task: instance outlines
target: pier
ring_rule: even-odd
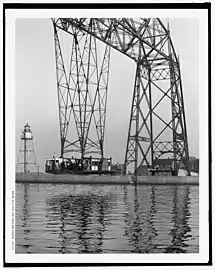
[[[38,183],[43,184],[41,183],[58,184],[109,184],[116,185],[123,184],[121,185],[130,184],[146,185],[156,184],[169,185],[182,184],[199,185],[199,176],[144,176],[122,175],[109,176],[103,175],[77,175],[73,174],[67,175],[57,175],[51,174],[41,173],[39,174],[31,174],[27,175],[21,174],[16,174],[16,183]]]

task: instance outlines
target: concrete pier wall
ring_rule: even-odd
[[[120,175],[111,176],[107,175],[74,175],[70,174],[60,175],[54,175],[50,174],[40,173],[39,175],[35,174],[24,175],[22,174],[16,174],[16,183],[50,183],[55,184],[59,183],[66,184],[128,184],[135,181],[139,184],[167,184],[165,185],[172,184],[184,184],[199,185],[199,176],[142,176]]]

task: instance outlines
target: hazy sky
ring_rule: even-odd
[[[26,122],[30,124],[33,132],[35,149],[37,162],[40,166],[40,171],[44,170],[44,162],[46,158],[52,157],[53,153],[60,154],[60,138],[57,95],[53,29],[52,23],[50,19],[17,19],[16,22],[16,117],[16,155],[18,155],[21,131]],[[131,102],[134,80],[135,64],[129,59],[112,49],[111,60],[109,88],[105,140],[105,156],[112,156],[114,162],[124,163],[125,151],[131,107]],[[199,151],[198,110],[199,106],[198,95],[198,54],[198,19],[169,19],[172,40],[176,51],[180,56],[181,71],[187,123],[189,150],[191,156],[199,156]]]

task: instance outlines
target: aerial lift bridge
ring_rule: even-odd
[[[124,166],[125,172],[128,167],[133,165],[133,172],[136,173],[138,166],[144,165],[153,168],[154,161],[164,155],[174,159],[174,169],[176,170],[181,167],[183,163],[189,175],[189,156],[185,112],[179,59],[176,54],[170,34],[170,31],[159,18],[142,18],[138,19],[128,18],[53,18],[56,62],[61,146],[61,156],[78,152],[82,158],[87,155],[97,154],[104,159],[104,140],[110,58],[111,49],[115,49],[135,62],[136,68],[133,90],[133,94],[128,132]],[[70,63],[66,67],[60,33],[65,32],[71,38],[70,57]],[[103,43],[105,47],[100,65],[98,59],[102,57],[98,52],[99,42]],[[69,131],[73,123],[73,135],[76,129],[76,138],[72,140]],[[90,132],[94,128],[94,132]]]

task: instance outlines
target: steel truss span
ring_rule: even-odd
[[[104,153],[104,139],[110,55],[110,48],[117,50],[136,62],[136,73],[135,77],[125,157],[125,171],[129,166],[133,165],[134,174],[140,165],[153,166],[154,160],[165,155],[174,159],[174,169],[180,168],[183,163],[189,174],[188,164],[189,160],[188,144],[184,104],[179,59],[176,54],[170,35],[169,27],[165,27],[164,23],[158,18],[142,18],[138,19],[124,18],[52,18],[54,30],[59,110],[61,145],[61,155],[77,151],[82,157],[87,154],[96,153],[103,157]],[[72,40],[70,65],[66,71],[59,35],[61,31],[68,33]],[[98,66],[98,55],[97,44],[100,40],[106,46],[102,58],[102,63]],[[75,125],[77,133],[77,139],[72,141],[68,136],[68,129],[72,121]],[[95,129],[94,138],[90,134],[90,130],[93,125]]]

